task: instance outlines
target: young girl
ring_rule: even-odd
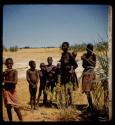
[[[95,79],[95,74],[94,69],[96,65],[96,56],[93,52],[93,46],[92,44],[88,44],[86,49],[87,51],[87,53],[84,53],[81,57],[82,61],[82,65],[84,69],[83,71],[82,80],[82,92],[86,94],[87,96],[88,101],[89,105],[88,109],[92,111],[93,109],[92,98],[90,92],[93,88],[94,82],[93,82]]]
[[[17,95],[15,87],[16,88],[17,81],[18,79],[17,74],[18,74],[17,70],[16,70],[12,68],[13,64],[13,59],[11,58],[7,58],[5,62],[5,64],[7,68],[3,73],[3,78],[4,86],[3,90],[4,100],[5,107],[7,108],[7,112],[9,120],[10,121],[12,121],[12,113],[11,111],[12,107],[14,108],[15,112],[16,112],[18,117],[20,121],[22,121],[22,117],[21,113],[19,109]]]

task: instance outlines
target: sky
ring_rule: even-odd
[[[89,43],[98,42],[102,38],[103,40],[107,40],[108,27],[108,5],[92,5],[68,4],[44,4],[32,5],[23,4],[19,5],[5,5],[3,8],[3,45],[7,48],[14,46],[23,47],[27,46],[32,47],[58,47],[65,41],[69,42],[71,46],[72,45],[82,43]]]

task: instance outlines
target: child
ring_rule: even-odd
[[[31,60],[32,61],[29,61],[30,70],[29,68],[26,73],[26,78],[29,84],[30,99],[31,109],[32,111],[33,109],[33,105],[35,110],[36,108],[36,98],[37,86],[39,78],[38,72],[36,68],[35,70],[36,66],[36,65],[35,61]]]
[[[93,52],[93,46],[92,44],[88,44],[86,49],[87,51],[87,53],[83,54],[81,57],[83,64],[82,62],[83,69],[84,67],[82,78],[82,92],[86,94],[87,96],[88,101],[89,105],[88,109],[93,110],[92,98],[90,92],[93,88],[94,90],[93,86],[94,84],[93,80],[95,80],[95,74],[94,69],[96,65],[96,56]]]
[[[18,103],[16,90],[16,86],[18,78],[18,74],[17,70],[16,70],[12,68],[13,64],[13,60],[12,58],[8,58],[5,60],[5,64],[7,68],[3,73],[3,78],[4,86],[3,91],[4,99],[5,107],[7,108],[7,112],[9,120],[10,121],[12,121],[12,113],[11,111],[12,107],[14,108],[15,112],[16,112],[18,117],[20,121],[22,121],[22,117],[21,113],[19,109]]]
[[[41,62],[40,67],[41,70],[38,71],[40,80],[39,92],[37,100],[37,104],[39,104],[39,100],[42,92],[43,90],[43,96],[44,94],[43,100],[43,104],[46,105],[47,99],[46,86],[46,78],[47,74],[46,70],[46,66],[43,62],[42,64]]]
[[[64,91],[65,95],[66,105],[68,106],[72,104],[72,89],[71,76],[72,72],[77,68],[77,64],[75,60],[71,54],[72,53],[68,52],[69,47],[69,43],[67,42],[63,42],[62,44],[62,48],[63,52],[60,60],[61,64],[61,83],[64,87]]]
[[[75,90],[77,84],[77,87],[79,87],[78,82],[77,76],[74,68],[72,75],[71,76],[71,81],[73,84],[73,90]],[[77,50],[74,50],[72,53],[73,58],[75,59],[76,58],[77,54]],[[77,60],[75,60],[75,61],[76,61]]]
[[[56,73],[55,75],[56,66],[52,65],[53,60],[52,57],[48,57],[47,59],[48,65],[46,65],[47,75],[47,83],[46,87],[49,89],[51,86],[51,92],[50,90],[51,94],[50,101],[52,103],[53,96],[54,92],[54,90],[56,79]]]

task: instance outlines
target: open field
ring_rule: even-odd
[[[21,49],[16,52],[3,52],[3,58],[5,59],[9,57],[12,57],[14,61],[14,68],[16,68],[18,72],[18,83],[16,88],[18,96],[19,101],[19,105],[22,113],[23,119],[25,121],[61,121],[66,120],[79,121],[84,120],[81,116],[80,118],[81,112],[81,111],[76,108],[72,109],[56,109],[54,106],[53,108],[49,107],[40,107],[36,110],[33,112],[30,111],[30,105],[28,104],[29,100],[29,93],[28,84],[26,80],[26,71],[29,67],[28,64],[29,60],[35,60],[36,62],[36,68],[39,69],[39,65],[41,62],[45,62],[47,65],[47,58],[48,56],[52,56],[53,58],[53,62],[54,66],[59,60],[61,56],[61,50],[58,48],[41,48],[37,49]],[[75,91],[73,91],[73,96],[74,96],[73,100],[73,104],[76,105],[87,105],[87,99],[85,95],[81,93],[81,83],[80,81],[79,88]],[[76,58],[78,62],[78,67],[76,70],[76,71],[78,78],[80,77],[83,69],[82,66],[80,59],[83,52],[78,52],[77,58]],[[8,121],[7,113],[3,103],[3,115],[4,121]],[[15,112],[13,110],[13,121],[18,121],[18,119]],[[72,117],[67,115],[69,114],[66,112],[69,112],[72,116]],[[39,85],[38,83],[38,87],[39,89]],[[38,96],[38,92],[37,90],[37,94]],[[42,98],[41,96],[41,100],[42,102]],[[66,118],[67,116],[67,120]],[[3,69],[4,71],[4,68]]]

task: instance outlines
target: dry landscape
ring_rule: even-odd
[[[72,108],[64,109],[66,108],[61,109],[57,109],[55,106],[51,107],[44,107],[42,106],[37,108],[37,110],[35,110],[32,112],[30,111],[29,98],[29,93],[28,84],[26,80],[26,71],[29,67],[28,64],[29,60],[35,60],[36,62],[36,68],[39,69],[39,65],[41,62],[45,62],[47,65],[47,58],[48,56],[52,56],[53,58],[53,62],[54,66],[59,60],[61,56],[61,50],[58,48],[40,48],[38,49],[20,49],[16,52],[3,52],[3,58],[5,59],[9,57],[12,57],[14,61],[14,68],[18,70],[18,83],[16,88],[18,96],[19,104],[23,118],[24,121],[65,121],[83,121],[87,119],[87,117],[86,115],[82,116],[82,113],[80,109],[81,108],[83,108],[79,106],[86,106],[87,104],[87,99],[85,95],[81,93],[81,82],[79,82],[79,89],[78,87],[76,91],[73,91],[73,108]],[[78,63],[78,67],[76,70],[76,71],[78,78],[80,78],[82,71],[82,65],[80,59],[83,52],[78,52],[77,59]],[[6,110],[3,103],[3,117],[4,121],[8,121],[8,118]],[[15,112],[12,109],[13,113],[13,121],[19,121]],[[42,101],[42,96],[41,98],[41,103]],[[38,87],[39,89],[39,85],[38,83]],[[38,96],[38,92],[37,90],[37,94]],[[3,69],[5,68],[4,66]]]

